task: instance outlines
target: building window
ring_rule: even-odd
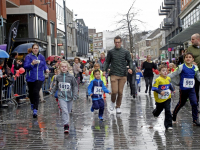
[[[55,55],[55,46],[51,46],[51,55]]]
[[[94,37],[97,37],[96,33],[95,35],[94,33]]]
[[[102,36],[101,32],[100,34],[99,32],[98,37]]]
[[[19,25],[18,29],[17,38],[28,38],[28,15],[26,14],[18,14],[16,15],[7,15],[7,22],[6,27],[8,32],[9,30],[9,29],[13,22],[16,22],[14,21],[19,20]]]
[[[54,23],[50,23],[51,37],[51,43],[55,43],[55,36],[54,27],[55,27]]]

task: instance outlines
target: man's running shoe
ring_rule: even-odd
[[[110,110],[113,111],[115,106],[115,103],[111,102],[110,106]]]
[[[120,108],[116,108],[116,112],[117,114],[121,114],[121,112]]]
[[[64,126],[64,133],[69,133],[69,125],[67,124],[65,125]]]

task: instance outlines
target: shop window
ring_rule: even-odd
[[[7,24],[6,29],[7,33],[8,33],[11,26],[13,22],[17,21],[18,20],[19,20],[19,24],[17,38],[28,38],[28,15],[26,14],[21,15],[17,14],[19,15],[7,15]]]

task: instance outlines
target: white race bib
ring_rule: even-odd
[[[193,88],[195,83],[195,80],[190,78],[184,78],[183,83],[183,87],[188,88]]]
[[[158,94],[158,98],[161,99],[168,99],[168,98],[171,93],[172,92],[168,89],[169,90],[162,90],[166,93],[162,96],[161,94]]]
[[[99,87],[95,86],[94,89],[94,94],[102,95],[102,87]]]
[[[136,79],[139,79],[140,77],[140,75],[136,75]]]
[[[59,89],[62,91],[70,91],[71,87],[70,83],[60,82],[59,83]]]

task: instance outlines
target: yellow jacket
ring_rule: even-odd
[[[106,87],[106,85],[107,84],[105,76],[103,76],[103,73],[100,69],[101,79],[103,82]],[[92,70],[90,77],[90,82],[95,79],[94,74],[93,76],[93,72]]]

